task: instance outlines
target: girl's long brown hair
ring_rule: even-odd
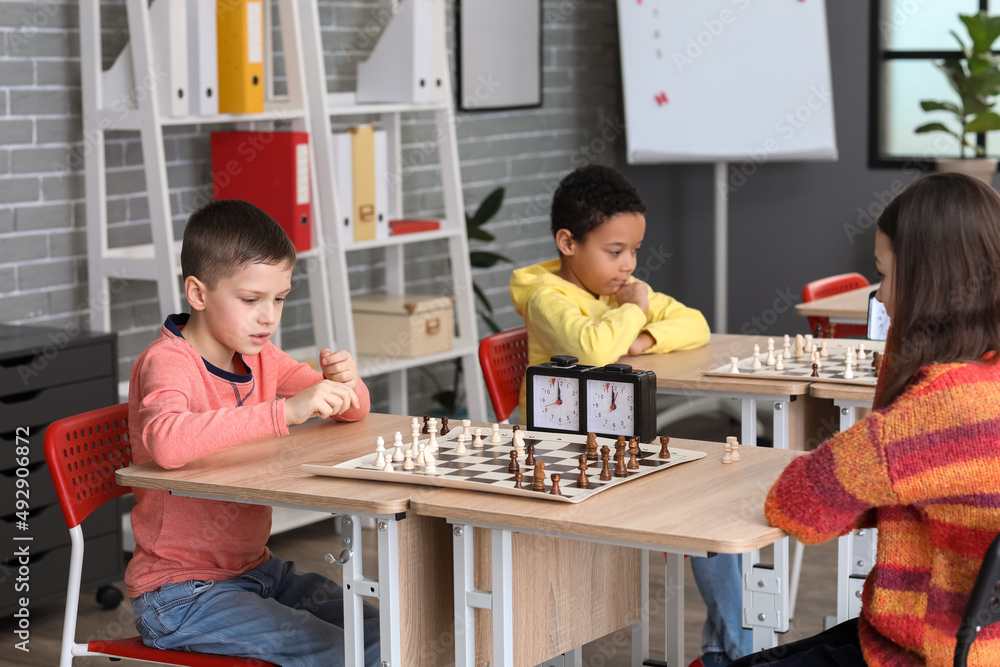
[[[920,368],[929,364],[979,360],[986,352],[1000,348],[1000,194],[984,184],[963,174],[941,173],[922,177],[892,201],[878,219],[878,228],[890,238],[895,257],[893,270],[894,312],[887,348],[890,352],[887,376],[875,407],[888,406],[905,388]]]

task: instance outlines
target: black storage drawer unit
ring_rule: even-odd
[[[14,545],[29,545],[30,591],[14,593],[15,577],[7,577],[0,585],[0,615],[7,616],[16,610],[15,602],[20,597],[28,597],[32,606],[65,593],[68,573],[70,539],[44,459],[43,441],[46,427],[55,420],[118,403],[117,348],[115,334],[84,332],[74,328],[61,329],[24,326],[0,325],[0,495],[0,541],[8,546],[7,553],[0,554],[0,567],[10,568]],[[86,547],[83,581],[84,589],[120,579],[123,574],[122,541],[118,503],[110,503],[92,514],[83,524]],[[29,500],[27,531],[20,528],[15,510],[18,473],[15,452],[19,434],[27,432]],[[30,540],[14,541],[14,537],[30,537]]]

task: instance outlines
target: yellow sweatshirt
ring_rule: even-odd
[[[654,338],[655,342],[645,353],[659,354],[699,347],[709,342],[710,331],[704,316],[697,310],[688,307],[668,296],[649,289],[649,309],[645,313],[633,303],[619,305],[613,295],[597,297],[558,276],[562,261],[557,259],[515,270],[510,281],[510,293],[517,312],[524,318],[528,332],[528,364],[533,365],[546,362],[555,354],[578,356],[580,364],[600,366],[616,362],[625,353],[643,330]],[[522,384],[520,403],[522,419],[525,414],[525,389]]]

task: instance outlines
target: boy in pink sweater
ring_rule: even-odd
[[[294,360],[269,341],[279,325],[283,302],[290,289],[296,254],[289,237],[271,217],[248,202],[225,200],[210,203],[192,215],[184,232],[181,258],[185,294],[192,313],[168,316],[157,339],[139,356],[132,369],[129,392],[130,437],[135,463],[153,462],[165,468],[176,468],[214,453],[229,450],[257,437],[287,435],[289,426],[317,416],[350,422],[364,418],[371,408],[368,391],[349,352],[323,349],[318,357],[322,373]],[[259,658],[280,665],[319,666],[344,665],[343,596],[340,586],[320,574],[298,573],[294,565],[271,554],[266,545],[271,526],[271,507],[175,496],[163,491],[136,488],[132,522],[137,547],[125,573],[137,628],[148,646]],[[378,665],[378,611],[365,605],[365,664]]]

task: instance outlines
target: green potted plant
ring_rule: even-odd
[[[984,158],[984,150],[973,141],[969,142],[969,135],[1000,129],[1000,116],[993,109],[1000,90],[1000,58],[991,52],[993,44],[1000,35],[1000,16],[990,16],[984,12],[976,14],[958,16],[968,31],[969,41],[968,45],[956,32],[951,31],[962,51],[962,57],[948,58],[934,63],[943,73],[958,96],[958,102],[931,100],[920,101],[923,111],[933,112],[942,111],[952,114],[958,125],[957,129],[942,122],[931,122],[916,128],[915,133],[943,132],[959,141],[959,155],[958,159],[938,158],[938,171],[960,171],[979,178],[989,185],[998,161]],[[972,149],[974,160],[966,156],[966,147]]]

